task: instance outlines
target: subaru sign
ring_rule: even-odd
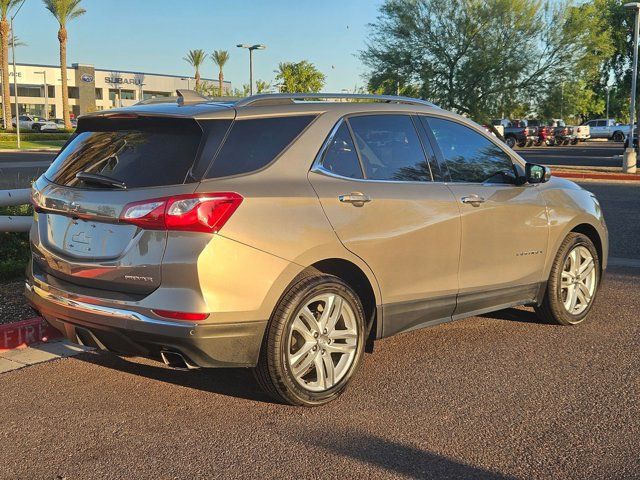
[[[94,81],[94,76],[89,74],[84,74],[80,77],[83,82],[90,83]]]

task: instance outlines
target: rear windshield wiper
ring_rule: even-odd
[[[85,183],[93,184],[112,187],[121,189],[125,189],[127,188],[125,183],[116,179],[107,176],[85,172],[79,172],[75,174],[76,179],[83,181]]]

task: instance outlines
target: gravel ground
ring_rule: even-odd
[[[23,294],[24,288],[24,279],[16,279],[16,280],[0,282],[0,324],[16,322],[22,320],[32,318],[37,315],[35,311],[27,305]]]

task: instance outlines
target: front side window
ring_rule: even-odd
[[[266,166],[276,159],[293,140],[311,123],[315,116],[304,115],[306,116],[297,116],[236,120],[233,124],[225,142],[220,152],[215,159],[207,174],[207,178],[216,178],[253,172]]]
[[[368,115],[351,117],[348,121],[352,129],[367,179],[399,181],[432,181],[430,168],[411,117],[407,115]]]
[[[453,182],[490,183],[513,183],[515,176],[513,164],[509,156],[494,143],[479,133],[470,128],[459,123],[430,116],[428,123],[446,162]]]
[[[340,176],[359,179],[363,179],[363,174],[356,150],[350,133],[346,123],[342,123],[327,149],[322,162],[322,167],[326,170]]]

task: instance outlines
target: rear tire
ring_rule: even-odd
[[[512,149],[515,148],[516,144],[516,139],[512,136],[508,136],[510,137],[506,137],[505,142],[508,147]]]
[[[535,310],[539,318],[546,323],[552,323],[562,325],[576,325],[582,323],[587,317],[593,305],[599,286],[601,274],[598,253],[592,241],[585,235],[572,232],[565,239],[559,249],[554,260],[542,303]]]
[[[343,393],[361,361],[364,351],[365,329],[364,312],[360,300],[353,290],[339,278],[331,275],[315,274],[301,277],[281,298],[270,320],[264,337],[258,364],[254,371],[256,379],[262,388],[276,400],[298,406],[319,406],[334,400]]]
[[[625,136],[622,132],[618,131],[613,133],[612,140],[615,142],[622,142],[625,140]]]

